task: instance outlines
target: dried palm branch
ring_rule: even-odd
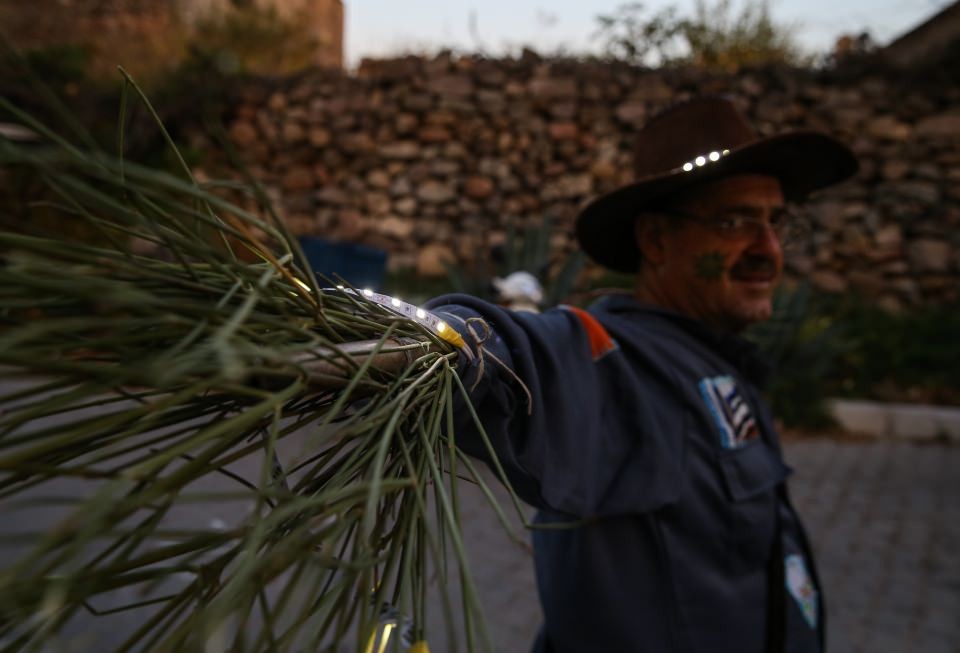
[[[385,651],[424,650],[428,584],[441,596],[448,623],[460,612],[466,624],[459,645],[470,651],[490,648],[460,535],[456,477],[461,473],[482,485],[473,464],[456,449],[453,431],[455,396],[465,392],[455,372],[458,348],[428,328],[366,299],[362,293],[320,287],[283,223],[225,200],[223,195],[263,200],[256,188],[195,180],[185,165],[179,176],[124,161],[120,120],[120,154],[110,156],[83,138],[66,138],[0,97],[5,118],[31,130],[37,138],[21,143],[0,136],[0,172],[14,170],[45,186],[44,199],[27,208],[54,213],[63,224],[82,224],[93,236],[80,243],[10,231],[0,231],[0,528],[0,651]],[[236,515],[232,520],[208,519],[211,505]],[[463,589],[457,597],[447,595],[454,577]],[[451,651],[461,638],[448,626]],[[145,243],[158,255],[141,255]]]

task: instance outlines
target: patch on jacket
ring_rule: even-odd
[[[811,628],[816,629],[818,607],[818,595],[806,567],[805,561],[801,555],[793,554],[785,557],[785,577],[787,590],[797,603],[806,621]]]
[[[562,308],[572,313],[578,318],[586,333],[590,346],[593,360],[597,360],[608,353],[617,349],[617,344],[608,333],[596,318],[588,312],[576,307],[562,304]]]
[[[737,449],[758,436],[758,427],[748,404],[731,376],[720,376],[702,379],[699,383],[700,392],[714,420],[722,446],[726,449]]]

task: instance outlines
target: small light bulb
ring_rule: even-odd
[[[419,319],[424,319],[426,316],[426,312],[422,309],[417,309],[416,312],[416,317]]]
[[[336,285],[337,289],[343,291],[341,290],[345,290],[345,287],[342,285]]]
[[[442,333],[448,328],[445,322],[441,321],[439,321],[436,328],[439,333]]]
[[[715,162],[719,160],[721,156],[719,152],[715,151],[711,151],[708,156],[710,161]]]
[[[379,646],[376,653],[385,653],[390,642],[392,632],[396,625],[394,622],[387,622],[383,624],[382,633],[382,637],[379,641]],[[374,640],[371,641],[367,651],[372,651],[372,648]]]
[[[703,156],[697,156],[695,160],[695,164],[699,167],[705,165],[707,159]]]
[[[373,295],[373,291],[371,289],[367,288],[362,291],[365,296],[369,297]]]
[[[683,170],[687,172],[691,171],[694,169],[694,165],[692,163],[688,162],[683,165]]]
[[[401,301],[399,299],[395,298],[391,298],[391,305],[395,307],[399,307],[401,305]]]
[[[729,154],[730,152],[730,150],[729,149],[725,149],[722,151],[722,155],[725,156]]]

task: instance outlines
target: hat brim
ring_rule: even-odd
[[[856,173],[858,166],[855,156],[848,147],[827,135],[816,132],[793,132],[750,143],[731,151],[716,162],[709,162],[688,172],[677,170],[640,180],[594,199],[583,208],[576,219],[576,235],[583,250],[598,263],[618,272],[634,273],[638,270],[639,254],[635,240],[634,223],[637,216],[660,200],[691,186],[734,174],[761,174],[773,176],[779,180],[785,199],[795,201],[818,189],[840,182]]]

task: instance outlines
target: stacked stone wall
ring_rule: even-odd
[[[809,240],[788,254],[789,273],[831,293],[854,291],[894,309],[925,303],[957,302],[960,261],[960,88],[923,88],[871,75],[845,80],[807,71],[772,69],[721,77],[695,70],[650,71],[617,63],[546,60],[533,56],[500,60],[442,55],[431,59],[411,58],[365,62],[355,76],[324,73],[251,84],[242,93],[229,134],[255,173],[273,192],[294,232],[378,246],[390,252],[390,269],[440,275],[444,258],[468,264],[505,240],[508,223],[520,227],[549,218],[558,228],[551,242],[556,253],[573,249],[572,222],[578,207],[588,199],[632,180],[630,147],[637,129],[652,113],[696,93],[731,94],[765,135],[798,128],[824,131],[851,145],[862,163],[855,180],[815,195],[806,206],[817,228]]]

